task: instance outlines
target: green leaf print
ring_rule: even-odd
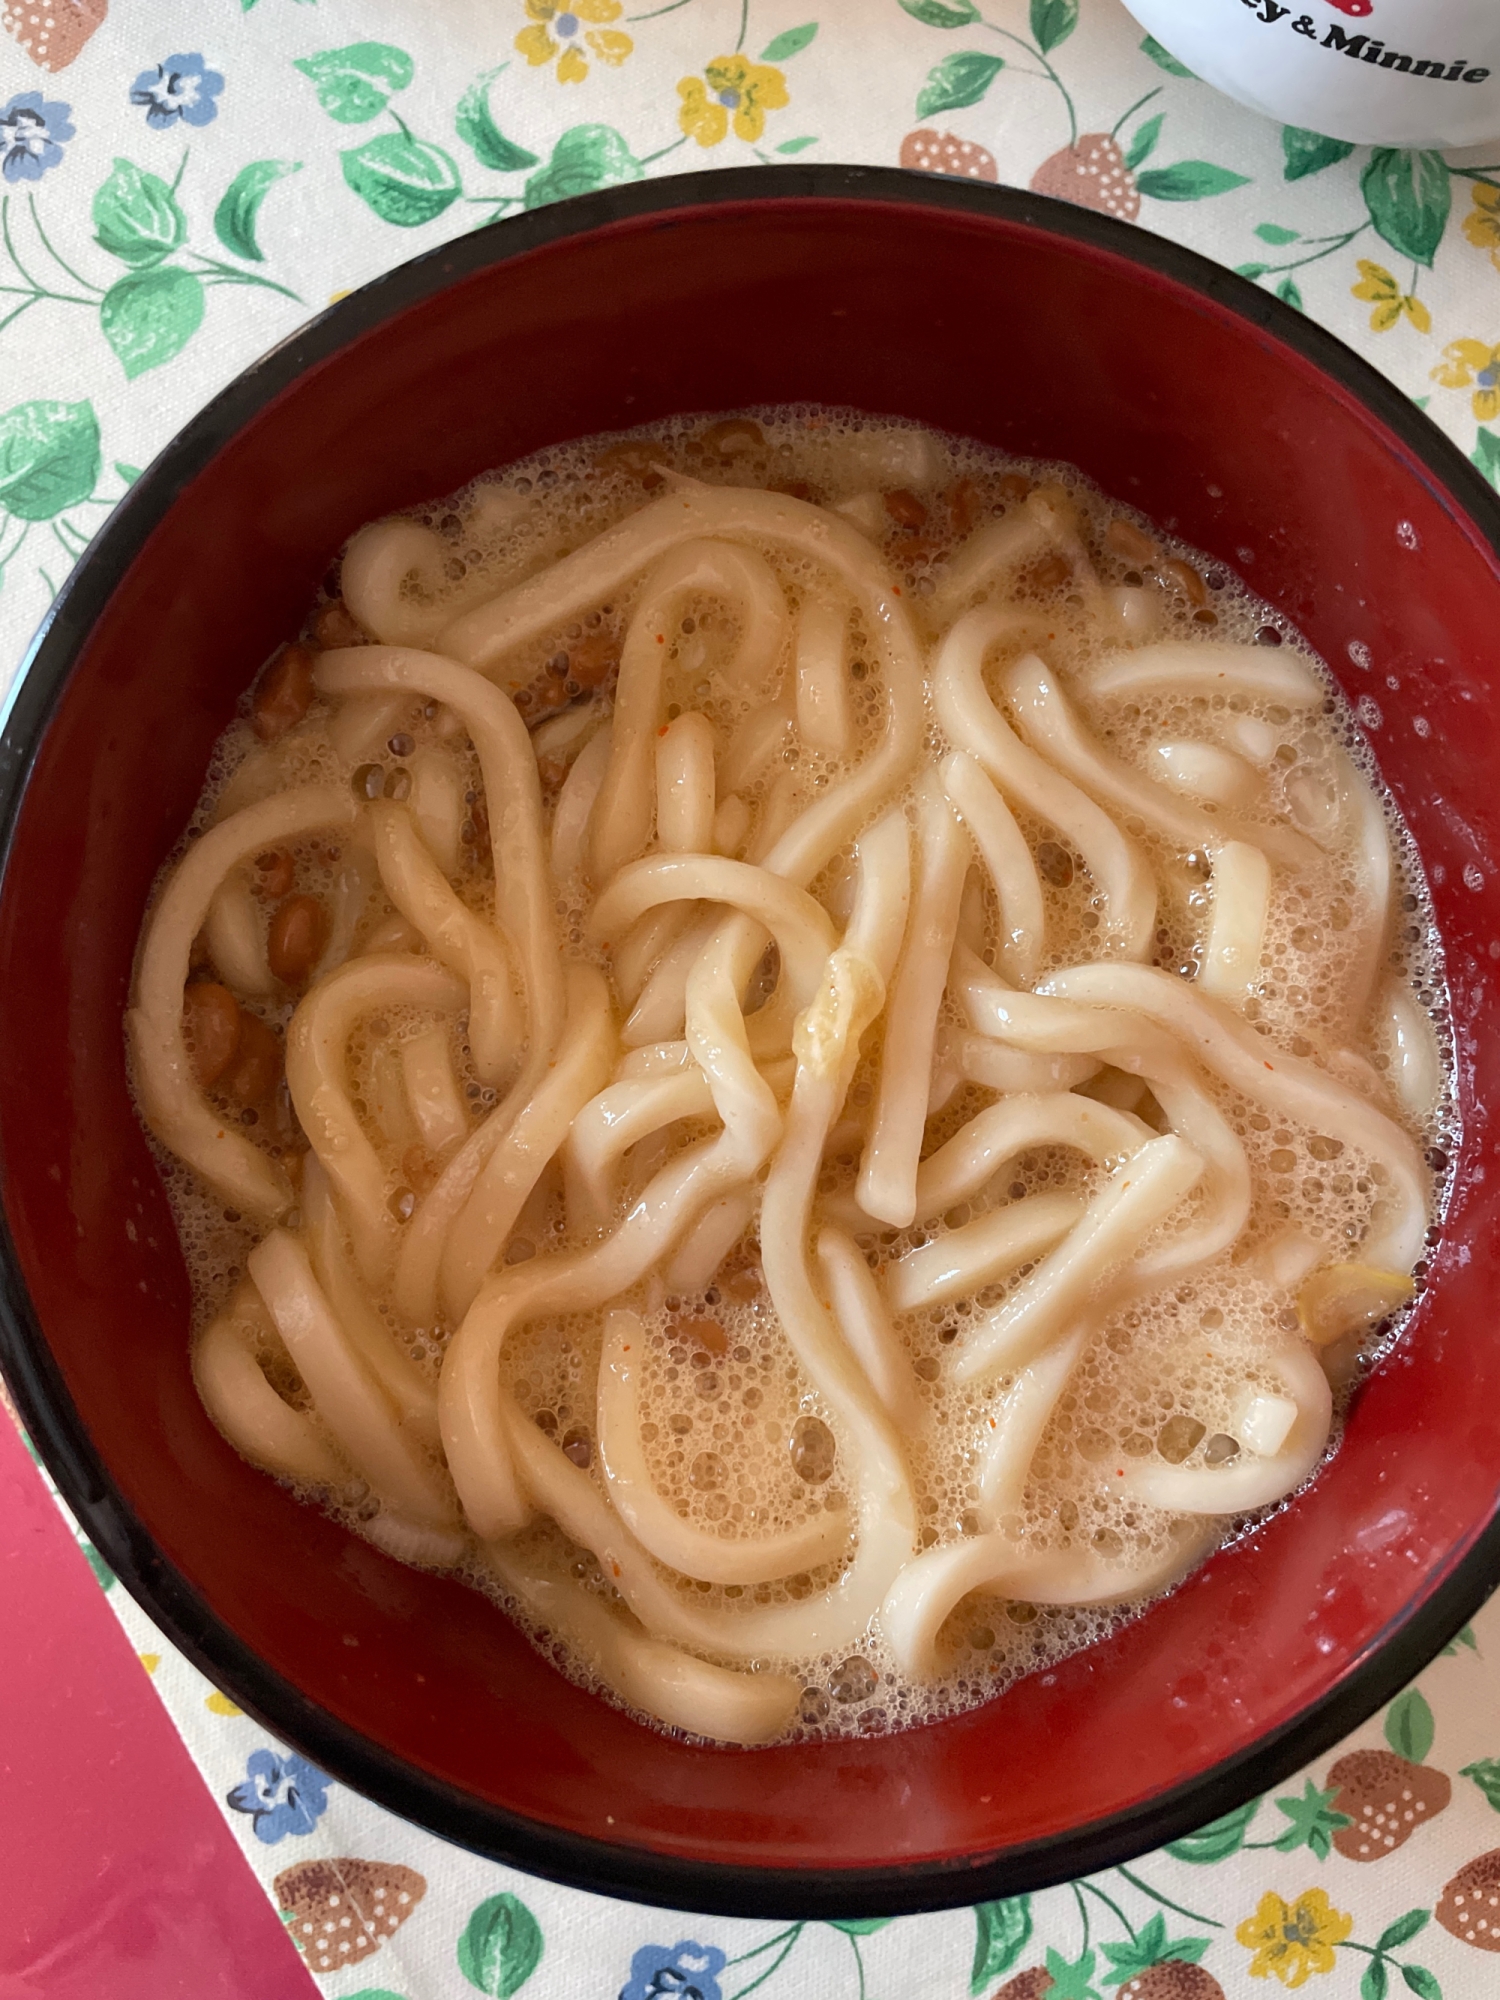
[[[1281,130],[1284,161],[1284,178],[1288,181],[1296,181],[1321,171],[1349,157],[1355,149],[1353,143],[1336,139],[1302,128],[1286,126]]]
[[[381,135],[360,147],[340,153],[344,179],[350,188],[383,221],[405,228],[421,226],[441,215],[461,193],[461,181],[455,161],[441,148],[403,132]]]
[[[1046,1953],[1046,1970],[1052,1982],[1047,1989],[1048,2000],[1101,2000],[1092,1982],[1096,1960],[1093,1950],[1085,1949],[1077,1961],[1069,1961],[1050,1946]]]
[[[250,163],[235,177],[215,210],[213,224],[218,239],[231,253],[248,261],[265,261],[255,233],[258,213],[268,191],[280,179],[301,170],[301,162],[269,159]]]
[[[800,52],[814,40],[818,32],[818,23],[810,22],[777,35],[762,51],[759,60],[774,63],[783,62]]]
[[[374,42],[361,42],[296,60],[293,65],[315,83],[319,104],[336,121],[346,123],[368,122],[386,109],[390,95],[409,86],[416,71],[412,58],[404,51],[391,45]]]
[[[1477,434],[1472,461],[1485,477],[1500,489],[1500,434],[1481,428]],[[1500,1763],[1487,1762],[1463,1768],[1462,1774],[1473,1777],[1493,1805],[1500,1811]],[[1495,1772],[1496,1796],[1492,1796],[1484,1780],[1476,1774]]]
[[[817,137],[812,134],[791,139],[780,143],[774,149],[778,154],[787,156],[799,154],[818,142]]]
[[[1050,53],[1074,32],[1079,19],[1079,0],[1030,0],[1030,21],[1032,36],[1044,54]]]
[[[0,417],[0,509],[27,522],[46,521],[90,496],[101,468],[99,427],[94,410],[88,400],[72,404],[39,400],[20,404]]]
[[[984,1902],[975,1906],[976,1940],[970,1983],[970,1995],[978,1995],[989,1982],[1012,1967],[1031,1938],[1033,1928],[1029,1895]]]
[[[508,2000],[534,1972],[544,1951],[543,1932],[529,1909],[514,1895],[502,1892],[480,1904],[473,1912],[456,1948],[459,1966],[467,1981],[492,2000]]]
[[[898,0],[904,11],[925,25],[950,30],[969,25],[981,18],[979,10],[972,0]]]
[[[1294,1796],[1278,1798],[1275,1803],[1290,1822],[1273,1843],[1278,1852],[1290,1853],[1306,1845],[1319,1860],[1326,1860],[1331,1849],[1333,1834],[1352,1823],[1349,1816],[1331,1808],[1337,1789],[1321,1790],[1308,1779],[1301,1799]]]
[[[1419,1996],[1419,2000],[1443,2000],[1442,1989],[1436,1977],[1424,1967],[1413,1965],[1401,1966],[1402,1977],[1409,1990]]]
[[[1379,235],[1401,255],[1430,268],[1447,225],[1452,201],[1450,173],[1440,152],[1376,148],[1361,178],[1361,189],[1371,219]]]
[[[1376,1943],[1376,1951],[1388,1952],[1412,1939],[1426,1926],[1430,1919],[1430,1911],[1417,1907],[1394,1921],[1381,1933]]]
[[[470,146],[482,165],[496,171],[511,172],[538,164],[538,156],[505,137],[497,127],[489,110],[488,98],[491,85],[508,65],[503,65],[478,77],[465,93],[455,113],[455,127],[458,137]]]
[[[887,1926],[893,1919],[887,1918],[829,1920],[830,1927],[850,1936],[863,1936],[875,1933]]]
[[[1500,1760],[1479,1760],[1460,1768],[1459,1775],[1470,1778],[1494,1810],[1500,1811]],[[1473,461],[1492,482],[1500,483],[1500,435],[1481,429],[1477,435]],[[0,484],[0,501],[5,500],[4,487]]]
[[[571,196],[641,179],[645,172],[619,132],[605,125],[584,125],[571,128],[558,139],[548,164],[525,184],[524,206],[528,211]]]
[[[1149,33],[1140,44],[1142,52],[1159,67],[1169,74],[1188,80],[1197,80],[1195,74],[1183,64]]]
[[[1270,223],[1264,223],[1256,227],[1255,235],[1263,241],[1276,246],[1283,246],[1299,240],[1299,232],[1294,230]]]
[[[1299,311],[1304,310],[1304,301],[1300,289],[1291,277],[1286,277],[1276,288],[1276,296],[1289,305]]]
[[[1148,171],[1137,176],[1137,185],[1141,194],[1157,200],[1177,202],[1194,201],[1219,195],[1248,184],[1248,177],[1206,161],[1188,160],[1170,167]]]
[[[1102,1976],[1107,1984],[1121,1984],[1143,1973],[1165,1959],[1195,1964],[1201,1960],[1211,1940],[1194,1937],[1175,1939],[1168,1936],[1164,1916],[1159,1910],[1150,1919],[1131,1942],[1118,1944],[1105,1943],[1102,1947],[1105,1956],[1110,1962],[1111,1970]]]
[[[1455,1657],[1462,1647],[1478,1653],[1477,1640],[1471,1626],[1465,1626],[1448,1645],[1442,1649],[1443,1657]]]
[[[133,485],[142,475],[142,469],[121,461],[115,461],[114,470],[127,486]]]
[[[131,380],[175,357],[197,330],[204,316],[204,290],[198,278],[178,268],[163,268],[133,273],[117,281],[100,303],[101,328]]]
[[[96,192],[92,206],[97,241],[103,249],[135,270],[157,265],[183,243],[187,228],[186,218],[167,182],[128,161],[117,157],[113,171]]]
[[[1259,1807],[1260,1800],[1254,1800],[1179,1840],[1168,1844],[1165,1851],[1177,1859],[1199,1865],[1208,1865],[1219,1862],[1238,1852]]]
[[[1425,1759],[1433,1745],[1435,1729],[1431,1708],[1419,1690],[1413,1687],[1407,1689],[1391,1705],[1386,1714],[1384,1729],[1387,1742],[1392,1750],[1409,1761],[1420,1765]]]
[[[1361,1979],[1360,1990],[1361,2000],[1386,2000],[1388,1985],[1388,1970],[1386,1962],[1377,1956],[1365,1968]]]
[[[1132,171],[1142,165],[1154,149],[1159,137],[1165,114],[1159,114],[1141,124],[1126,155],[1126,167]]]
[[[929,72],[927,80],[917,99],[916,114],[919,118],[975,104],[983,98],[994,79],[1005,66],[1003,58],[978,51],[962,51],[946,58]]]

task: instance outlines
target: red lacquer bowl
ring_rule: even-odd
[[[495,1857],[588,1887],[707,1910],[805,1915],[886,1914],[1012,1893],[1123,1860],[1226,1811],[1333,1744],[1426,1663],[1500,1576],[1500,1349],[1491,1328],[1497,1278],[1500,743],[1491,660],[1500,623],[1500,505],[1429,421],[1332,338],[1241,280],[1147,234],[1032,196],[893,172],[786,168],[719,173],[596,194],[459,240],[352,296],[236,381],[167,449],[102,530],[58,602],[7,719],[0,776],[10,836],[0,891],[0,1158],[4,1178],[3,1361],[40,1448],[94,1540],[159,1625],[244,1707],[335,1775],[412,1819]],[[353,527],[547,443],[681,412],[805,400],[858,405],[1064,460],[1242,573],[1297,623],[1349,688],[1425,857],[1450,958],[1466,1137],[1451,1213],[1424,1298],[1399,1351],[1360,1392],[1341,1451],[1310,1491],[1120,1634],[963,1718],[893,1738],[740,1753],[667,1740],[569,1685],[479,1596],[387,1560],[244,1465],[207,1421],[188,1375],[186,1282],[168,1210],[126,1091],[121,1020],[142,905],[196,798],[209,750],[259,663],[298,622],[329,560]]]

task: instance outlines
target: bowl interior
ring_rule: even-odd
[[[99,1537],[162,1619],[242,1701],[340,1774],[453,1836],[546,1871],[656,1899],[749,1909],[900,1907],[963,1900],[1097,1864],[1212,1817],[1346,1728],[1420,1663],[1477,1593],[1500,1470],[1500,1345],[1487,1340],[1500,1179],[1485,1177],[1500,1056],[1497,711],[1488,663],[1500,617],[1500,570],[1486,534],[1432,471],[1420,424],[1345,355],[1345,385],[1320,370],[1316,332],[1288,339],[1182,280],[1193,259],[1031,199],[866,175],[841,196],[748,198],[743,176],[699,182],[694,205],[622,216],[575,237],[576,213],[466,240],[358,296],[236,385],[153,470],[87,559],[10,721],[6,769],[23,764],[37,738],[0,897],[0,1169],[13,1248],[6,1357],[45,1450]],[[1362,1391],[1343,1448],[1315,1487],[1134,1626],[966,1717],[897,1738],[740,1754],[667,1740],[568,1685],[479,1596],[390,1562],[250,1470],[200,1409],[186,1362],[187,1287],[167,1207],[126,1091],[121,1022],[142,905],[196,798],[209,749],[261,661],[296,624],[329,559],[354,526],[548,443],[673,413],[795,401],[855,404],[1072,462],[1239,572],[1297,622],[1349,689],[1426,860],[1449,955],[1466,1124],[1465,1163],[1429,1286],[1400,1352]],[[1264,1748],[1321,1703],[1313,1731]],[[77,656],[45,728],[45,700]]]

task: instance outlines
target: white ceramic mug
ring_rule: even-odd
[[[1124,0],[1132,13],[1166,49],[1203,80],[1247,105],[1289,124],[1346,140],[1400,147],[1466,146],[1500,138],[1500,0]]]

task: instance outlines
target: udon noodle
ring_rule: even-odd
[[[143,933],[128,1032],[141,1111],[162,1150],[198,1303],[195,1380],[229,1442],[393,1555],[486,1587],[572,1673],[665,1727],[738,1743],[902,1726],[964,1707],[1109,1628],[1310,1477],[1330,1447],[1340,1397],[1420,1283],[1449,1137],[1440,961],[1418,866],[1330,677],[1293,630],[1234,579],[1059,469],[847,412],[795,410],[680,423],[539,455],[425,511],[362,529],[304,636],[273,658],[219,747],[188,840],[162,879]]]

